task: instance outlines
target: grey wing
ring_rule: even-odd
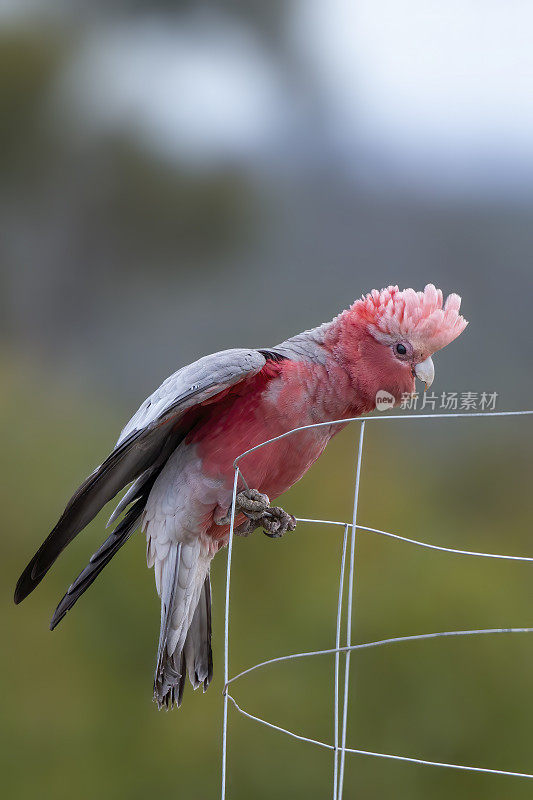
[[[143,485],[166,460],[187,432],[184,425],[180,429],[179,420],[190,410],[228,388],[259,372],[265,364],[265,358],[259,351],[251,349],[233,349],[219,352],[202,358],[171,375],[141,406],[123,430],[114,449],[105,461],[85,480],[72,497],[57,524],[29,563],[19,579],[15,592],[15,602],[19,603],[36,587],[62,551],[72,540],[120,490],[133,481],[138,479]]]
[[[260,351],[251,349],[230,349],[206,356],[172,374],[142,404],[121,432],[116,447],[120,446],[129,436],[144,429],[155,422],[160,422],[177,409],[184,411],[261,370],[267,360]]]

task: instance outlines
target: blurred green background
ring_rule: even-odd
[[[56,603],[104,535],[105,511],[75,543],[31,598],[15,609],[11,595],[20,570],[54,524],[73,490],[109,450],[128,416],[165,376],[184,363],[222,347],[271,345],[338,312],[363,291],[393,283],[421,287],[429,281],[462,295],[470,328],[436,359],[436,391],[498,392],[497,410],[531,407],[530,330],[533,183],[531,7],[524,5],[404,1],[182,2],[140,0],[6,2],[0,8],[0,217],[0,331],[3,546],[0,615],[4,648],[0,666],[0,784],[6,798],[143,798],[150,794],[202,799],[218,796],[220,774],[224,553],[212,563],[215,678],[205,697],[187,688],[182,709],[158,714],[150,698],[159,622],[158,603],[141,536],[134,537],[52,636],[47,623]],[[348,742],[351,747],[533,773],[532,686],[533,638],[516,635],[414,643],[356,653],[352,660]],[[360,523],[450,547],[531,555],[531,424],[528,419],[371,423],[366,434],[359,516]],[[532,565],[453,556],[362,533],[358,535],[354,636],[357,641],[451,629],[533,625]],[[231,674],[277,654],[333,647],[342,529],[304,525],[278,543],[259,534],[235,543],[232,587]],[[228,798],[321,797],[331,794],[333,755],[257,725],[229,709]],[[268,667],[238,681],[232,692],[246,710],[304,735],[330,741],[333,736],[333,657],[321,657]],[[346,765],[345,798],[530,798],[530,782],[348,756]],[[297,516],[343,520],[351,518],[357,425],[341,432],[309,474],[280,501]]]

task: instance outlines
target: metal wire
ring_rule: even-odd
[[[427,549],[459,555],[528,562],[533,561],[533,556],[517,556],[462,550],[432,544],[356,523],[358,504],[365,422],[381,420],[394,420],[398,421],[430,419],[482,418],[533,415],[533,410],[510,412],[481,412],[446,414],[390,415],[339,420],[299,427],[246,450],[234,460],[235,471],[226,573],[225,629],[224,644],[224,668],[221,800],[225,800],[227,780],[227,752],[228,700],[245,717],[296,739],[331,750],[334,755],[333,788],[333,800],[342,800],[345,758],[348,753],[451,769],[533,779],[533,774],[442,762],[346,747],[347,719],[349,692],[350,655],[352,651],[402,643],[449,637],[510,633],[533,633],[533,628],[498,628],[437,632],[396,637],[358,644],[351,644],[356,534],[358,530],[376,534]],[[235,504],[239,475],[244,480],[239,464],[242,459],[260,448],[301,431],[320,427],[342,425],[352,421],[361,422],[356,472],[352,523],[301,518],[297,522],[338,526],[343,526],[344,532],[338,595],[335,648],[284,655],[256,664],[229,678],[229,628],[231,563],[234,532]],[[334,745],[300,735],[251,714],[240,707],[228,690],[229,685],[246,675],[270,664],[334,653]],[[342,611],[348,529],[351,528],[346,630],[346,645],[341,647]],[[343,652],[346,658],[345,667],[342,718],[342,732],[339,734],[339,688],[340,656]]]
[[[263,442],[245,451],[236,458],[234,462],[235,468],[244,457],[261,448],[275,442],[302,431],[316,428],[332,426],[345,425],[351,422],[370,422],[394,420],[397,421],[407,421],[435,419],[480,418],[502,417],[530,415],[533,414],[533,410],[521,410],[517,411],[491,412],[474,412],[443,414],[394,415],[389,415],[358,417],[335,420],[328,422],[311,424],[298,427]]]
[[[533,556],[518,556],[502,554],[497,554],[475,551],[464,550],[435,545],[370,527],[357,524],[356,528],[364,532],[370,532],[375,533],[404,542],[412,544],[428,549],[455,554],[489,558],[503,560],[508,560],[528,562],[533,562]],[[328,525],[341,526],[347,525],[351,527],[350,523],[325,520],[320,520],[301,518],[296,518],[297,523],[312,523]]]
[[[230,592],[230,584],[231,564],[234,533],[235,507],[236,505],[235,500],[239,475],[239,469],[236,467],[235,472],[233,490],[233,500],[231,510],[230,528],[228,545],[226,590],[225,601],[225,620],[224,643],[224,673],[225,685],[227,686],[229,675],[229,624]],[[222,779],[221,800],[225,799],[226,790],[227,750],[227,721],[228,695],[225,689],[223,701],[223,729],[222,752]]]
[[[338,755],[339,733],[339,682],[340,660],[340,644],[342,611],[343,589],[346,555],[348,531],[349,525],[345,523],[344,530],[339,585],[336,626],[335,652],[334,673],[334,766],[333,789],[333,800],[336,800],[338,792]]]
[[[479,767],[427,760],[393,754],[388,754],[365,750],[352,748],[346,748],[346,752],[349,753],[418,764],[422,765],[448,768],[465,771],[480,773],[486,773],[500,775],[533,779],[533,774]],[[251,714],[240,707],[232,696],[228,695],[236,709],[244,716],[265,726],[283,733],[295,739],[319,746],[326,749],[334,749],[332,745],[321,741],[303,736],[269,722],[263,719]]]
[[[361,424],[359,439],[355,483],[353,510],[350,556],[350,566],[348,588],[346,637],[347,650],[346,651],[344,692],[343,701],[343,718],[341,748],[337,798],[341,800],[343,791],[345,759],[346,751],[347,718],[349,691],[349,680],[351,649],[350,651],[352,628],[353,592],[355,565],[356,528],[360,481],[364,436],[365,424],[364,420]]]
[[[367,649],[394,644],[447,637],[459,637],[475,635],[492,634],[527,633],[533,633],[533,628],[497,628],[432,632],[424,634],[416,634],[390,638],[336,648],[323,649],[285,655],[273,658],[257,663],[234,676],[228,680],[227,686],[244,676],[266,666],[276,663],[314,656],[328,655],[350,651]]]

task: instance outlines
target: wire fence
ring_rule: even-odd
[[[352,627],[354,615],[354,598],[353,594],[356,566],[356,534],[360,531],[398,540],[415,546],[458,555],[533,563],[533,556],[519,556],[463,550],[430,544],[378,529],[358,524],[357,519],[365,429],[366,423],[388,421],[405,422],[418,420],[509,417],[532,415],[533,410],[502,412],[480,412],[445,414],[389,415],[338,420],[299,427],[264,442],[243,452],[234,462],[233,496],[227,557],[225,607],[224,662],[221,800],[225,800],[227,788],[228,708],[230,700],[234,709],[246,718],[298,740],[333,751],[333,770],[332,793],[333,800],[342,800],[346,753],[449,769],[533,779],[533,774],[475,766],[427,760],[396,754],[376,752],[348,747],[346,743],[350,680],[350,658],[353,651],[445,637],[462,637],[482,635],[533,633],[533,628],[498,628],[448,631],[397,637],[352,645]],[[256,664],[231,677],[229,675],[229,641],[231,573],[236,497],[239,478],[247,483],[239,465],[243,458],[257,450],[301,431],[328,426],[344,425],[348,422],[360,422],[360,431],[357,452],[352,522],[296,518],[298,522],[343,527],[343,538],[338,593],[335,648],[279,656]],[[245,675],[275,663],[320,656],[334,654],[333,705],[334,742],[330,743],[306,737],[249,713],[239,705],[228,688]],[[341,645],[342,635],[343,599],[345,592],[346,564],[348,560],[345,644]],[[344,683],[341,693],[340,678],[341,655],[345,658]]]

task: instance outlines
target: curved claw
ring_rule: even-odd
[[[288,513],[279,507],[270,507],[261,520],[261,524],[263,528],[263,532],[270,538],[280,538],[288,531],[294,531],[296,527],[296,520],[294,516]]]

